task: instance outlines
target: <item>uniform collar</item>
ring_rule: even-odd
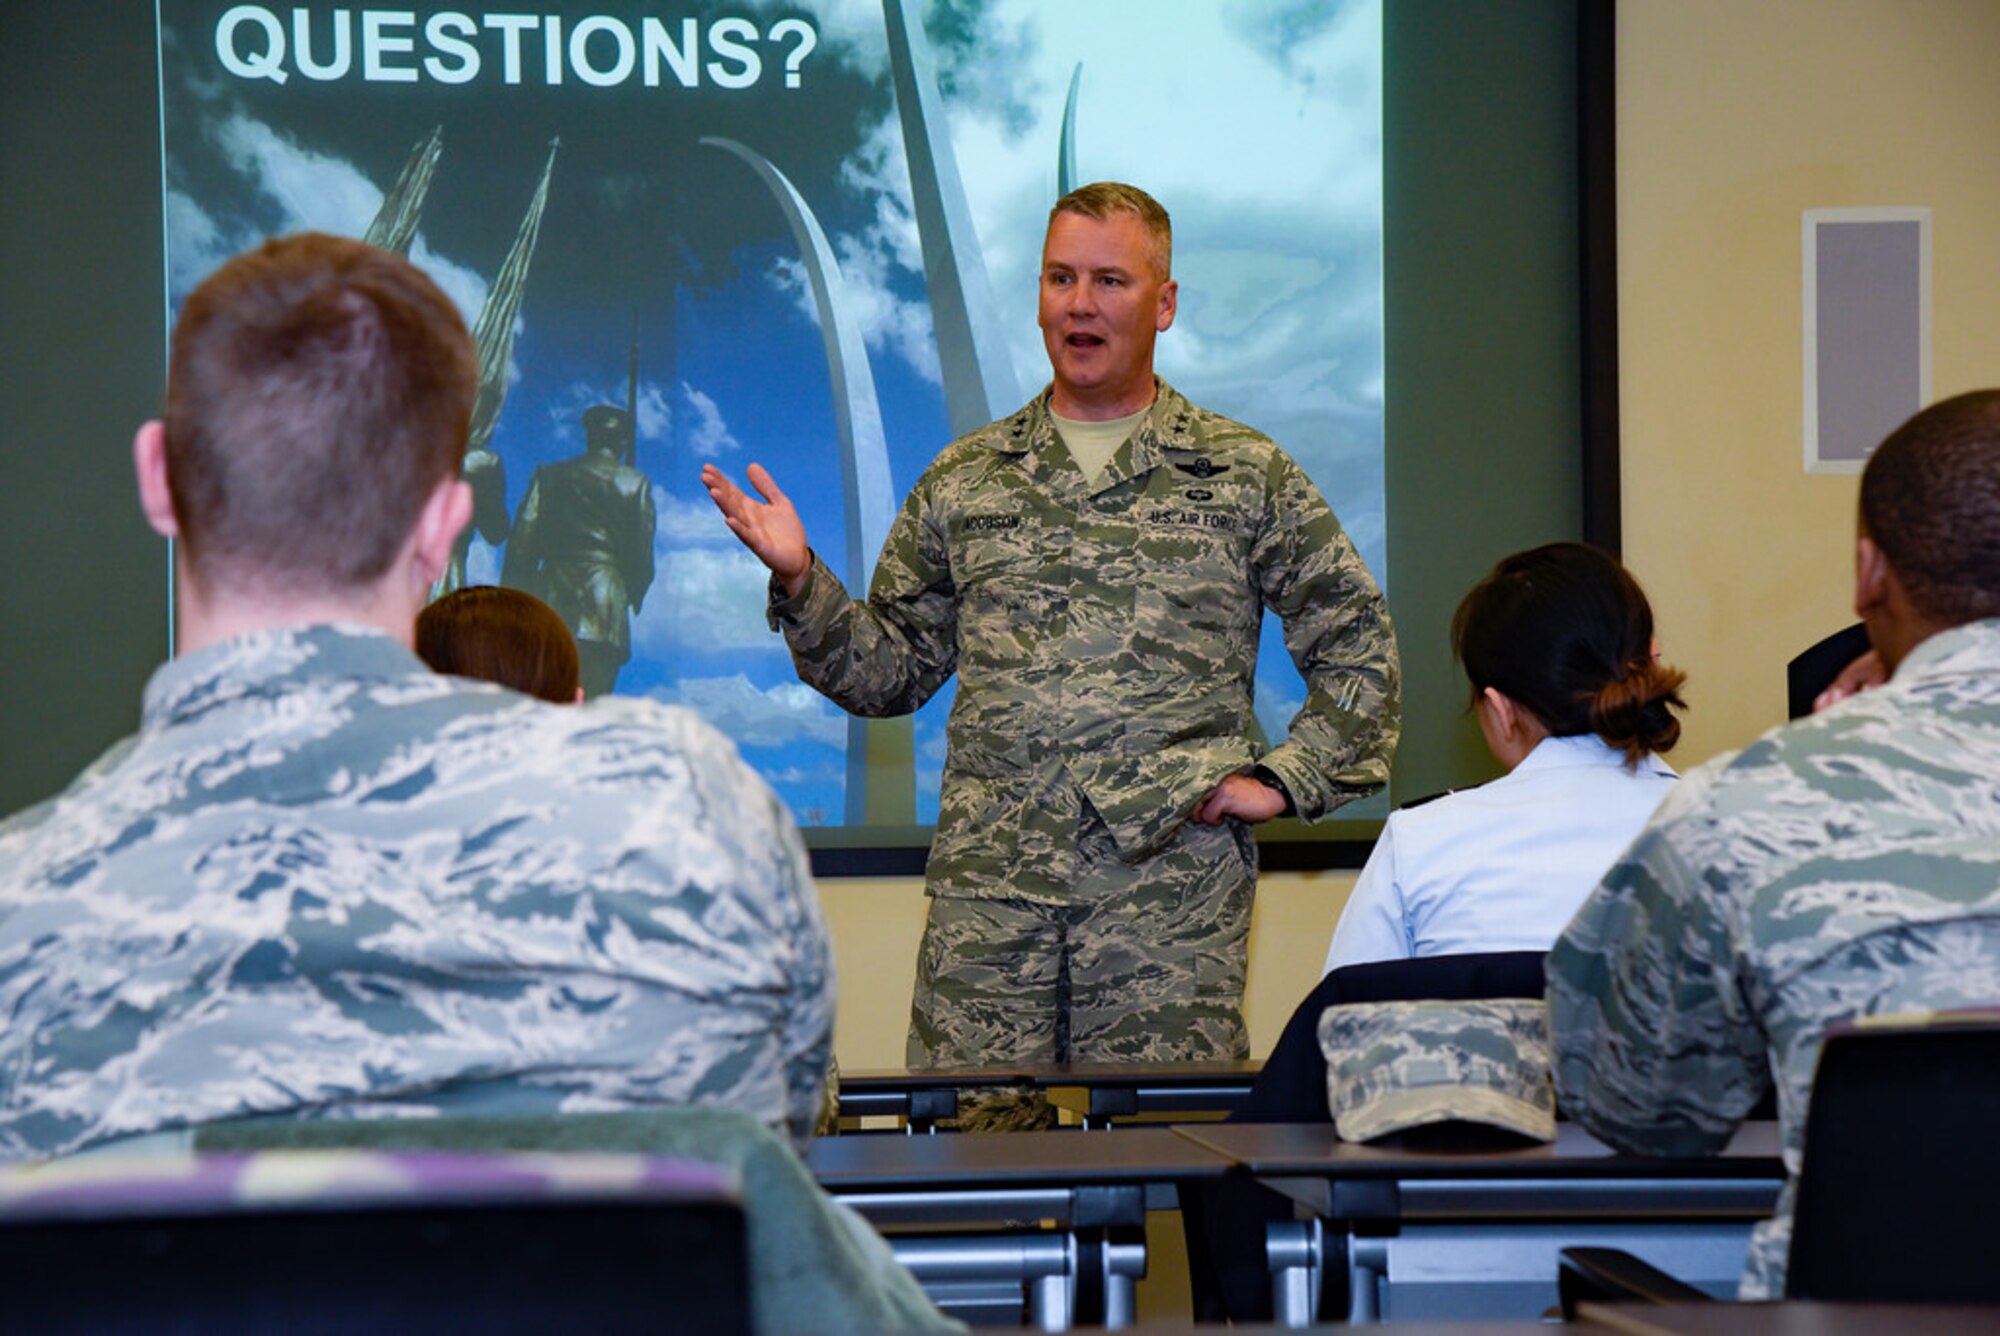
[[[1894,683],[1903,684],[1959,676],[2000,672],[2000,618],[1977,621],[1950,628],[1926,638],[1907,654],[1893,676]]]
[[[145,688],[142,718],[144,727],[158,727],[188,720],[228,702],[258,695],[268,695],[318,679],[385,679],[430,674],[430,670],[401,642],[379,629],[349,624],[332,624],[248,633],[178,657],[156,670]]]
[[[1195,407],[1163,379],[1155,377],[1156,393],[1146,415],[1113,455],[1101,480],[1105,489],[1161,466],[1175,453],[1206,454],[1206,441],[1198,427]],[[984,442],[1000,453],[1045,458],[1062,448],[1050,406],[1052,384],[1016,413],[996,423]]]
[[[1594,767],[1625,766],[1624,750],[1612,747],[1595,734],[1545,737],[1516,767],[1513,774],[1558,768],[1588,766]],[[1676,774],[1667,764],[1649,753],[1639,764],[1635,773],[1670,775]]]

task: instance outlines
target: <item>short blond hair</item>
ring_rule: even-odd
[[[1120,182],[1102,181],[1081,186],[1062,196],[1051,209],[1049,217],[1050,226],[1063,213],[1075,214],[1101,221],[1120,215],[1135,216],[1145,226],[1152,244],[1152,259],[1157,275],[1163,282],[1171,277],[1172,227],[1168,213],[1153,197],[1137,187]]]

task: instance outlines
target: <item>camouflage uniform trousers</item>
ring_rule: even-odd
[[[906,1059],[912,1069],[1017,1063],[1191,1061],[1248,1057],[1248,1037],[1242,1013],[1248,935],[1256,878],[1255,839],[1241,822],[1208,827],[1189,822],[1166,849],[1135,864],[1122,861],[1103,822],[1085,803],[1079,820],[1072,881],[1066,903],[1020,898],[933,897],[919,954]],[[1022,1088],[960,1095],[962,1130],[1007,1130],[1054,1125],[1054,1111],[1039,1092]]]

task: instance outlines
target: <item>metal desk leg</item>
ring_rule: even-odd
[[[1147,1268],[1146,1248],[1143,1229],[1109,1231],[1102,1248],[1104,1308],[1103,1324],[1108,1329],[1128,1328],[1136,1323],[1136,1282],[1145,1276]]]
[[[1030,1283],[1028,1289],[1029,1322],[1036,1330],[1047,1332],[1068,1331],[1074,1324],[1074,1279],[1069,1273],[1036,1277]]]
[[[1279,1325],[1293,1329],[1309,1327],[1315,1321],[1320,1289],[1322,1257],[1322,1224],[1317,1219],[1308,1221],[1274,1222],[1267,1225],[1267,1256],[1273,1279],[1273,1314]]]
[[[1078,1246],[1073,1231],[1020,1235],[898,1236],[890,1240],[892,1253],[937,1298],[939,1288],[1005,1286],[1018,1296],[1025,1285],[1029,1323],[1041,1331],[1064,1331],[1074,1325]]]
[[[1348,1239],[1349,1312],[1347,1319],[1350,1324],[1373,1323],[1381,1321],[1380,1298],[1388,1270],[1387,1239],[1379,1237],[1356,1237]]]

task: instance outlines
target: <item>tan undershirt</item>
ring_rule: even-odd
[[[1094,481],[1102,474],[1118,448],[1132,433],[1141,420],[1151,411],[1149,406],[1123,418],[1100,421],[1082,421],[1051,414],[1058,433],[1088,482]]]

